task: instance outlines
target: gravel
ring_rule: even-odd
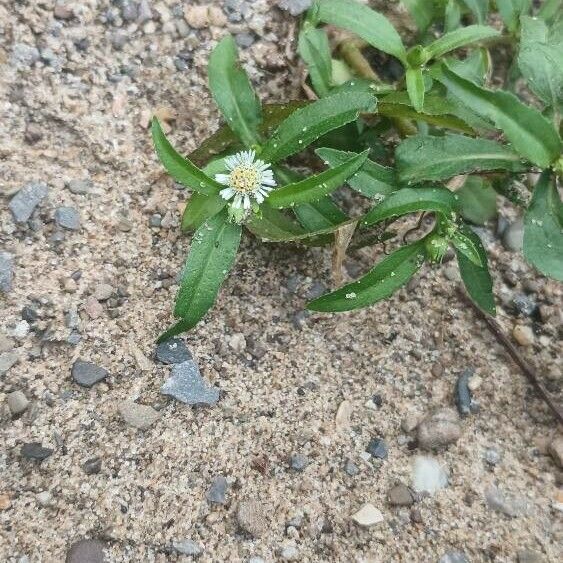
[[[9,208],[12,213],[14,220],[18,223],[24,223],[28,221],[36,207],[39,205],[48,194],[48,188],[46,184],[41,181],[36,183],[29,183],[24,186],[14,195],[9,204]]]
[[[177,553],[188,556],[196,557],[200,556],[203,552],[203,548],[199,544],[194,541],[189,539],[178,541],[174,541],[172,544],[173,548]]]
[[[9,371],[19,360],[19,355],[15,352],[7,352],[0,354],[0,375],[2,375]]]
[[[89,194],[93,190],[93,182],[89,179],[72,179],[66,183],[66,186],[72,194],[83,195]]]
[[[11,291],[13,287],[14,267],[14,259],[13,255],[7,252],[0,252],[0,292],[7,294]]]
[[[466,368],[457,379],[455,389],[456,402],[459,413],[462,417],[467,416],[471,413],[472,401],[471,392],[469,388],[469,380],[474,374],[475,370],[472,368]]]
[[[209,503],[214,504],[225,505],[227,501],[226,496],[228,489],[228,483],[227,479],[223,476],[216,476],[213,480],[209,489],[206,494],[206,498]]]
[[[100,540],[92,539],[82,539],[72,544],[66,556],[66,563],[107,563],[104,553],[105,545]]]
[[[68,230],[72,230],[77,231],[80,227],[80,215],[77,209],[73,207],[60,207],[55,210],[54,217],[55,223],[60,227]]]
[[[203,378],[196,363],[192,359],[178,364],[173,365],[169,379],[161,386],[161,393],[172,397],[191,406],[203,405],[212,406],[218,402],[219,398],[219,389],[207,383]]]
[[[31,442],[23,445],[21,449],[21,453],[24,458],[40,461],[46,460],[49,457],[54,453],[53,449],[47,447],[43,447],[40,442]]]
[[[373,504],[367,503],[351,516],[352,520],[361,527],[368,528],[381,523],[385,520],[380,510],[376,508]]]
[[[471,563],[471,561],[464,553],[457,551],[451,551],[446,553],[440,558],[438,563]]]
[[[428,450],[433,450],[445,448],[458,441],[461,435],[461,430],[457,413],[452,409],[446,408],[442,408],[434,411],[428,416],[418,425],[417,432],[418,445],[421,449]]]
[[[411,490],[405,484],[399,483],[390,489],[387,494],[388,498],[388,502],[393,506],[411,506],[414,502],[415,498]]]
[[[518,220],[508,225],[504,232],[502,236],[502,243],[506,249],[512,252],[521,252],[523,245],[523,235],[524,229],[523,222],[520,218]]]
[[[128,400],[121,403],[118,407],[119,412],[124,421],[130,426],[141,430],[145,430],[154,424],[160,418],[160,413],[150,406],[139,404],[133,401]]]
[[[103,380],[110,374],[106,369],[91,362],[80,359],[77,359],[72,366],[71,373],[74,381],[79,385],[83,387],[89,388]]]
[[[448,474],[443,465],[437,459],[426,456],[418,456],[414,459],[412,473],[412,487],[417,492],[425,492],[433,494],[439,490],[445,488],[448,484]]]
[[[259,501],[253,500],[245,500],[238,505],[236,513],[236,520],[237,524],[242,531],[254,538],[260,538],[265,534],[268,528],[267,516],[263,505]]]
[[[379,459],[387,459],[388,455],[388,447],[386,443],[383,439],[377,438],[372,438],[369,443],[366,451],[373,457]]]
[[[173,338],[157,345],[155,354],[158,361],[164,364],[180,364],[189,360],[192,360],[192,354],[182,339],[178,338]]]
[[[485,492],[485,497],[488,507],[511,517],[515,517],[523,515],[526,511],[526,502],[521,498],[504,492],[495,485],[490,485]]]
[[[27,410],[29,405],[29,401],[23,392],[19,390],[17,390],[8,394],[7,399],[7,403],[10,410],[12,416],[16,416],[20,415]]]
[[[85,474],[90,475],[94,475],[100,473],[102,466],[102,461],[100,457],[95,457],[87,460],[83,463],[82,468]]]
[[[282,10],[286,10],[293,16],[297,16],[303,13],[310,8],[313,0],[278,0],[278,5]]]
[[[300,453],[296,453],[291,456],[289,462],[290,468],[294,470],[299,472],[304,470],[310,463],[308,457],[305,455]]]

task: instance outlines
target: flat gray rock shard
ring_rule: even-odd
[[[31,183],[27,184],[18,191],[11,200],[9,204],[9,207],[16,222],[21,223],[28,221],[35,209],[48,194],[48,186],[43,182],[36,183]]]
[[[79,359],[74,362],[71,371],[72,377],[77,384],[84,387],[90,387],[106,378],[109,373],[106,369],[90,362]]]
[[[189,350],[183,341],[178,338],[173,338],[157,345],[156,352],[156,357],[159,362],[166,364],[179,364],[192,359],[192,356]]]
[[[200,405],[215,405],[219,399],[219,389],[207,383],[203,378],[196,363],[192,359],[179,364],[175,364],[172,368],[170,377],[161,388],[161,393],[172,397],[191,406]]]
[[[10,253],[6,252],[0,252],[0,292],[7,293],[11,291],[13,286],[13,272],[14,264],[13,257]]]

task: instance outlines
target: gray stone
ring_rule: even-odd
[[[83,463],[82,468],[85,474],[90,475],[96,474],[100,473],[102,465],[102,461],[99,457],[95,457],[87,460]]]
[[[7,399],[7,404],[13,417],[22,414],[27,409],[29,405],[29,401],[23,392],[19,390],[17,390],[8,394]]]
[[[292,470],[299,471],[303,471],[309,464],[309,459],[305,455],[300,453],[296,453],[291,456],[289,462],[290,460],[290,466]]]
[[[472,368],[466,368],[457,379],[455,389],[456,402],[460,416],[467,416],[471,413],[472,401],[471,392],[469,388],[469,380],[473,375],[475,370]]]
[[[191,353],[181,338],[172,338],[157,345],[156,350],[156,357],[158,361],[164,364],[179,364],[193,359]]]
[[[93,539],[83,539],[72,544],[66,556],[66,563],[106,563],[106,559],[104,553],[105,544],[99,540]]]
[[[71,193],[81,195],[88,194],[91,190],[93,186],[92,181],[88,179],[74,179],[67,182],[66,186]]]
[[[147,429],[159,419],[160,413],[150,406],[139,404],[133,401],[128,400],[121,403],[118,407],[121,416],[128,425],[141,430]]]
[[[178,553],[189,556],[196,557],[200,556],[204,552],[201,546],[192,540],[188,539],[179,541],[174,541],[172,544],[174,550]]]
[[[518,252],[522,250],[523,242],[523,233],[524,229],[522,220],[519,219],[509,225],[505,230],[502,237],[502,242],[504,247],[508,250],[514,252]]]
[[[388,501],[390,505],[397,506],[411,506],[414,502],[415,499],[412,491],[405,485],[400,483],[392,487],[388,492]]]
[[[293,16],[297,16],[309,9],[312,3],[312,0],[278,0],[278,5],[281,9],[289,12]]]
[[[7,293],[11,291],[13,287],[13,276],[14,264],[13,257],[10,253],[6,252],[0,252],[0,292]]]
[[[344,467],[344,471],[350,476],[352,477],[357,475],[361,472],[358,466],[350,460],[348,458],[345,463]]]
[[[62,228],[69,230],[78,230],[80,227],[80,215],[77,209],[72,207],[64,206],[65,207],[60,207],[55,210],[54,217],[55,223]]]
[[[138,7],[137,3],[130,0],[125,0],[122,2],[121,13],[122,18],[126,22],[131,22],[136,20],[138,16]]]
[[[213,481],[211,485],[206,494],[206,498],[209,503],[216,504],[225,505],[227,501],[226,500],[226,494],[228,490],[228,483],[226,478],[222,476],[217,476]]]
[[[247,48],[251,46],[256,41],[256,37],[254,34],[246,32],[242,32],[235,35],[235,41],[238,46],[242,48]]]
[[[149,0],[141,0],[138,7],[138,13],[137,20],[139,23],[143,23],[152,19],[153,17],[151,8]]]
[[[536,300],[531,296],[524,294],[519,294],[514,297],[512,303],[516,312],[521,315],[525,317],[530,317],[534,315],[538,310],[538,306]]]
[[[34,182],[25,185],[13,196],[9,204],[9,207],[16,222],[21,223],[28,221],[36,207],[37,207],[48,194],[48,188],[46,184],[42,182],[32,183]]]
[[[10,58],[10,64],[19,69],[24,69],[31,66],[40,59],[39,50],[36,47],[23,43],[14,44]]]
[[[32,459],[34,460],[41,461],[47,458],[53,454],[54,450],[50,448],[43,447],[41,443],[37,442],[30,442],[32,443],[27,443],[22,446],[21,451],[22,456],[28,459]]]
[[[483,457],[486,463],[491,466],[495,466],[499,464],[502,458],[500,453],[494,448],[487,448],[484,453]]]
[[[100,283],[95,286],[93,293],[94,298],[99,301],[107,301],[112,296],[114,292],[114,288],[110,284],[104,283]]]
[[[372,457],[379,459],[387,459],[388,455],[388,447],[384,440],[379,438],[372,438],[369,443],[366,450]]]
[[[36,497],[38,502],[42,507],[46,507],[50,505],[52,500],[52,494],[48,491],[43,491],[39,493],[38,493]]]
[[[19,358],[18,354],[14,352],[8,352],[0,354],[0,375],[3,375],[5,373],[18,362]]]
[[[299,558],[299,552],[296,546],[292,545],[288,545],[283,547],[280,551],[280,558],[284,561],[297,561]]]
[[[524,549],[517,552],[517,563],[543,563],[545,560],[543,556],[538,551],[528,549]]]
[[[161,388],[161,393],[172,397],[191,406],[200,405],[215,405],[219,399],[219,389],[207,383],[203,378],[196,363],[192,359],[172,366],[171,375]]]
[[[254,538],[259,538],[268,530],[268,524],[266,514],[263,506],[260,502],[252,500],[247,500],[240,503],[237,509],[236,516],[237,523],[240,529]]]
[[[513,495],[507,494],[503,492],[497,487],[495,485],[491,485],[485,492],[485,497],[488,507],[511,517],[515,517],[523,515],[526,510],[526,504],[524,500]]]
[[[74,362],[71,370],[71,374],[74,380],[78,385],[89,388],[106,378],[110,374],[107,370],[93,363],[79,359]]]
[[[452,551],[446,553],[440,558],[438,563],[471,563],[469,558],[463,553],[458,551]]]
[[[246,563],[266,563],[266,562],[262,557],[258,556],[251,556],[248,560],[248,562]]]
[[[0,353],[8,352],[13,350],[15,344],[14,340],[13,340],[5,335],[0,333]]]
[[[418,444],[421,449],[432,450],[444,448],[456,442],[460,437],[461,433],[461,429],[459,425],[459,415],[452,409],[446,408],[436,410],[423,420],[419,425],[417,431]]]
[[[415,491],[420,492],[427,492],[432,494],[441,489],[446,487],[448,483],[448,474],[444,467],[435,458],[424,456],[417,456],[414,461],[412,472],[412,486]]]

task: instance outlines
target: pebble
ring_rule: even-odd
[[[409,487],[401,483],[400,483],[392,487],[388,492],[388,501],[390,505],[397,506],[410,506],[414,503],[415,499],[413,494]]]
[[[9,495],[7,494],[0,494],[0,511],[6,510],[11,507],[11,500]]]
[[[24,223],[28,221],[36,207],[41,203],[48,193],[48,186],[43,182],[32,182],[25,185],[14,195],[9,204],[9,208],[12,213],[14,220],[18,223]]]
[[[14,44],[10,58],[10,64],[14,66],[18,69],[24,69],[31,66],[40,59],[40,55],[38,50],[36,47],[23,43]]]
[[[531,317],[535,315],[538,311],[538,305],[536,301],[532,296],[524,294],[519,294],[514,296],[512,303],[515,310],[518,314],[527,317]]]
[[[50,505],[52,500],[52,496],[50,492],[48,491],[43,491],[39,493],[36,496],[38,502],[42,507],[46,507]]]
[[[61,3],[56,3],[54,9],[53,13],[55,18],[65,20],[73,19],[74,15],[72,9],[66,5]]]
[[[74,380],[78,385],[89,388],[106,378],[110,374],[106,369],[88,361],[77,359],[74,363],[71,370],[71,374]]]
[[[179,364],[192,359],[192,354],[183,341],[179,338],[172,338],[172,339],[159,343],[156,348],[156,359],[163,364]]]
[[[372,438],[369,443],[366,450],[372,457],[379,459],[387,459],[388,455],[388,447],[386,443],[383,439],[377,438]]]
[[[172,544],[174,550],[178,553],[189,556],[196,557],[200,556],[203,552],[203,548],[199,544],[194,541],[190,539],[186,539],[179,541],[174,541]]]
[[[484,453],[483,457],[486,463],[491,466],[495,466],[499,464],[502,458],[500,453],[494,448],[487,448]]]
[[[231,335],[227,338],[227,342],[230,348],[235,352],[241,354],[246,348],[246,340],[244,334],[240,333],[236,333]]]
[[[54,450],[50,448],[43,447],[41,443],[37,442],[30,442],[32,443],[27,443],[22,446],[21,451],[22,456],[28,459],[31,459],[41,461],[47,458],[53,454]]]
[[[80,227],[80,215],[77,209],[72,207],[64,206],[56,209],[54,215],[54,219],[56,224],[60,227],[69,230],[78,230]]]
[[[199,6],[186,6],[184,10],[184,17],[186,21],[191,28],[198,29],[202,29],[209,26],[209,10],[208,6],[204,5]]]
[[[444,448],[456,442],[460,437],[461,433],[461,429],[459,425],[459,415],[452,409],[446,408],[436,410],[423,420],[418,426],[417,432],[418,444],[421,449],[428,450],[432,450]]]
[[[521,346],[526,347],[533,345],[535,341],[535,336],[532,330],[529,326],[523,325],[516,325],[513,330],[513,337],[516,342]]]
[[[236,518],[237,523],[241,530],[247,533],[254,538],[259,538],[268,530],[268,525],[265,511],[263,506],[260,502],[253,500],[241,501],[237,509]]]
[[[121,15],[124,21],[129,22],[135,21],[138,16],[138,8],[137,3],[130,0],[124,0],[121,6]]]
[[[250,47],[256,41],[256,37],[254,34],[246,32],[242,32],[235,35],[235,41],[238,46],[244,49]]]
[[[107,301],[112,296],[114,292],[114,288],[110,284],[104,283],[100,283],[95,286],[93,293],[94,298],[99,301]]]
[[[10,330],[9,334],[18,340],[24,340],[29,333],[30,327],[29,323],[25,320],[21,320],[14,325]]]
[[[281,9],[289,12],[293,16],[297,16],[303,13],[310,8],[313,0],[278,0],[278,5]]]
[[[14,268],[14,264],[13,255],[7,252],[0,252],[0,292],[4,293],[6,294],[12,290],[13,286]]]
[[[351,517],[352,520],[362,527],[370,527],[380,523],[384,521],[383,513],[378,509],[370,503],[367,503],[355,513]]]
[[[458,551],[452,551],[446,553],[440,558],[438,563],[471,563],[470,559],[463,553]]]
[[[299,558],[299,551],[295,545],[287,545],[282,547],[279,553],[280,557],[283,561],[297,561]]]
[[[95,457],[87,460],[83,463],[82,468],[85,474],[92,475],[100,473],[102,466],[102,461],[100,457]]]
[[[229,486],[227,480],[224,476],[215,477],[211,485],[206,494],[206,498],[208,502],[212,504],[216,504],[225,505],[227,501],[226,500],[226,495]]]
[[[485,497],[488,507],[511,517],[516,517],[521,515],[525,512],[526,506],[524,500],[502,492],[499,488],[492,484],[485,492]]]
[[[439,461],[433,457],[423,456],[417,456],[413,462],[412,475],[412,487],[417,492],[426,492],[433,494],[439,490],[445,488],[448,484],[448,475],[445,469]]]
[[[208,10],[208,14],[209,22],[212,26],[219,27],[224,27],[227,23],[227,18],[225,14],[222,9],[217,6],[210,5]]]
[[[466,368],[457,379],[455,387],[455,394],[457,407],[460,415],[463,416],[467,416],[471,413],[472,401],[471,393],[469,387],[469,382],[473,375],[475,370],[472,368]]]
[[[28,144],[32,145],[40,141],[43,137],[43,132],[40,126],[36,123],[31,122],[27,124],[24,134],[24,139]]]
[[[66,182],[66,186],[72,194],[83,195],[90,193],[93,187],[92,181],[88,179],[74,179]]]
[[[248,562],[246,563],[266,563],[266,562],[262,557],[258,556],[251,556],[248,560]]]
[[[17,416],[25,412],[29,405],[29,401],[23,392],[19,390],[17,390],[8,394],[7,399],[7,403],[10,410],[12,416]]]
[[[526,549],[517,551],[517,563],[542,563],[545,561],[542,555],[538,552],[534,550]]]
[[[414,431],[417,427],[420,421],[420,417],[418,413],[411,412],[406,415],[401,422],[401,428],[404,432],[408,434]]]
[[[563,469],[563,435],[558,435],[552,439],[548,446],[548,451],[551,456],[558,466]]]
[[[98,318],[103,315],[104,311],[103,307],[97,299],[93,296],[89,296],[86,300],[84,304],[84,309],[86,313],[90,319],[94,320]]]
[[[304,470],[309,464],[309,460],[306,455],[299,453],[295,453],[290,458],[290,467],[294,470],[299,472]]]
[[[5,373],[18,362],[19,358],[18,354],[14,352],[8,352],[0,354],[0,375],[3,375]]]
[[[0,353],[2,353],[10,351],[14,348],[15,342],[10,338],[5,335],[0,333]]]
[[[209,384],[204,380],[196,363],[192,359],[178,364],[173,365],[169,379],[163,384],[160,390],[162,394],[171,396],[176,399],[192,406],[199,405],[215,405],[219,399],[219,389]]]
[[[523,235],[524,229],[522,220],[520,218],[514,222],[510,224],[506,227],[502,236],[502,242],[504,247],[508,250],[514,252],[518,252],[522,250],[523,244]]]
[[[66,556],[66,563],[106,563],[106,559],[104,553],[104,543],[99,540],[93,539],[82,539],[72,544]]]
[[[344,470],[348,475],[352,477],[357,475],[361,472],[358,466],[350,460],[349,459],[345,462],[344,466]]]
[[[144,430],[148,428],[157,421],[160,416],[160,413],[150,406],[140,404],[130,400],[128,400],[121,403],[118,407],[119,413],[127,424],[132,427],[142,430]]]

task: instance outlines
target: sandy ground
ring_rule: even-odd
[[[0,377],[0,561],[63,562],[70,545],[83,538],[100,538],[107,548],[106,561],[124,562],[189,560],[169,546],[189,538],[204,548],[199,561],[297,560],[305,562],[436,562],[446,553],[463,552],[466,561],[561,561],[561,474],[545,447],[557,430],[554,420],[473,313],[456,296],[455,270],[425,268],[418,280],[382,305],[352,314],[299,316],[316,279],[330,287],[329,251],[263,245],[246,236],[234,271],[207,320],[185,338],[205,377],[222,389],[222,400],[212,409],[192,409],[158,393],[170,369],[153,361],[154,339],[170,322],[176,275],[190,243],[176,228],[186,193],[160,173],[145,125],[155,108],[169,108],[177,118],[169,123],[175,144],[190,151],[219,124],[204,81],[209,48],[227,31],[254,34],[255,42],[241,54],[264,100],[299,96],[298,81],[288,72],[297,62],[286,58],[286,45],[295,21],[262,0],[251,2],[251,12],[240,23],[217,18],[214,25],[178,31],[177,1],[154,3],[154,18],[121,23],[119,2],[89,0],[72,3],[74,18],[53,18],[54,1],[0,1],[0,189],[0,249],[15,256],[13,290],[1,297],[0,333],[5,351],[17,353],[20,361]],[[454,383],[464,368],[473,366],[482,382],[474,394],[481,411],[461,421],[461,439],[435,456],[450,474],[449,486],[416,502],[414,509],[389,506],[386,492],[398,481],[410,483],[412,460],[420,453],[400,424],[406,417],[423,416],[436,406],[454,406]],[[542,323],[516,317],[501,307],[500,320],[507,333],[520,323],[535,329],[534,341],[521,352],[540,370],[551,390],[559,389],[558,345],[560,286],[537,277],[518,255],[505,251],[492,232],[489,242],[499,302],[507,304],[517,294],[528,292],[541,305]],[[45,181],[50,191],[28,224],[16,225],[7,207],[11,195],[31,181]],[[253,539],[238,530],[235,515],[239,502],[250,499],[264,503],[268,530],[262,537]],[[128,398],[158,409],[162,417],[144,432],[125,425],[117,407]],[[111,375],[90,390],[72,382],[70,368],[79,357],[105,367]],[[516,518],[491,509],[484,497],[491,484],[516,497],[526,505]],[[361,530],[349,517],[368,501],[383,512],[383,523]],[[78,231],[61,230],[52,219],[60,205],[79,209],[81,221]],[[205,493],[218,474],[229,480],[226,505],[209,505]],[[55,452],[41,463],[22,457],[21,445],[38,441]],[[384,438],[389,448],[388,460],[367,460],[364,450],[372,437]],[[20,417],[12,417],[5,399],[14,390],[22,390],[31,403]],[[348,271],[368,268],[379,250],[353,255],[347,262]],[[350,426],[337,428],[334,415],[344,399],[352,406]],[[78,312],[79,344],[69,345],[68,312]],[[90,178],[93,188],[85,195],[71,193],[66,182]],[[308,456],[309,464],[302,472],[289,468],[288,457],[296,452]],[[13,56],[21,43],[39,49],[28,64]],[[102,303],[91,297],[100,283],[110,284],[114,295]],[[102,458],[101,472],[87,475],[82,464],[93,457]],[[21,315],[23,306],[31,306],[40,317],[26,326]],[[483,459],[488,447],[501,454],[494,467]],[[343,471],[348,459],[360,468],[356,476]],[[156,212],[164,219],[160,228],[149,225]],[[375,393],[383,400],[379,408],[370,400]],[[176,62],[181,52],[187,68]]]

